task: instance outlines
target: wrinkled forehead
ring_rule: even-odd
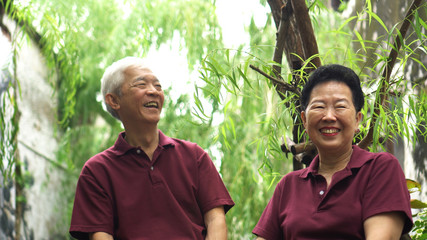
[[[142,65],[134,65],[127,67],[123,72],[124,76],[126,81],[130,80],[141,79],[149,79],[159,81],[159,80],[156,75],[152,70],[150,67]]]

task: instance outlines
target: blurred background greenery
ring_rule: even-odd
[[[185,63],[175,63],[169,59],[172,55],[163,54],[158,63],[160,72],[173,72],[168,77],[168,87],[165,91],[166,99],[159,127],[166,135],[196,142],[210,153],[236,205],[227,215],[229,239],[249,239],[253,237],[251,232],[271,196],[277,182],[283,175],[292,170],[292,155],[285,154],[281,149],[285,137],[291,136],[294,122],[292,109],[283,107],[283,103],[269,81],[249,68],[249,64],[270,67],[276,40],[276,30],[266,0],[256,1],[256,8],[246,22],[242,22],[246,35],[235,35],[231,46],[224,42],[223,30],[227,22],[220,24],[218,12],[218,4],[231,5],[225,1],[205,0],[89,0],[55,0],[12,1],[2,0],[3,5],[12,18],[21,23],[24,31],[39,44],[51,72],[50,83],[56,90],[58,126],[55,126],[59,145],[53,169],[57,166],[66,166],[63,177],[61,200],[62,221],[56,222],[53,235],[67,238],[75,187],[81,168],[87,159],[112,145],[122,128],[121,124],[103,110],[99,97],[100,79],[106,66],[125,56],[135,56],[146,57],[165,47],[178,52]],[[359,54],[351,48],[355,36],[361,36],[348,25],[348,17],[342,13],[346,4],[336,11],[330,8],[327,1],[307,1],[322,60],[326,63],[344,63],[359,70]],[[176,75],[176,66],[184,66],[188,75]],[[231,22],[240,16],[237,8],[235,14],[227,17]],[[425,52],[425,34],[421,45]],[[264,22],[255,19],[261,15]],[[238,1],[243,5],[246,1]],[[285,65],[283,71],[288,72]],[[359,38],[357,42],[364,42]]]

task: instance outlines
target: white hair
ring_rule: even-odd
[[[130,67],[137,67],[145,69],[150,69],[148,65],[144,61],[143,59],[136,57],[126,57],[113,63],[108,67],[106,69],[101,79],[101,90],[103,102],[105,106],[107,111],[114,117],[120,120],[120,119],[116,111],[109,106],[105,101],[105,97],[108,93],[112,93],[121,96],[121,88],[125,80],[124,71]]]

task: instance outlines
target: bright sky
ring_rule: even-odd
[[[258,26],[262,26],[266,23],[267,13],[271,10],[267,7],[263,7],[259,4],[259,0],[216,0],[217,9],[216,10],[218,19],[223,31],[223,39],[226,48],[236,48],[243,43],[248,43],[249,37],[245,29],[246,26],[249,25],[251,17],[254,16],[255,22]],[[175,99],[183,93],[188,93],[191,97],[194,90],[194,82],[200,82],[197,69],[192,74],[188,70],[186,52],[179,50],[178,39],[171,41],[177,43],[171,50],[169,46],[163,46],[158,50],[151,50],[147,57],[153,64],[153,69],[161,79],[164,88],[172,87],[171,97]]]
[[[236,48],[243,43],[248,44],[249,36],[245,29],[250,22],[252,16],[254,16],[255,23],[259,26],[264,26],[267,17],[267,13],[271,10],[267,7],[263,7],[259,4],[259,0],[216,0],[217,8],[216,9],[218,20],[222,28],[223,40],[226,48]],[[192,98],[194,91],[194,83],[203,83],[199,78],[197,68],[194,72],[190,73],[188,69],[186,55],[186,51],[179,51],[179,44],[176,44],[171,50],[169,46],[164,46],[157,50],[150,51],[147,57],[153,64],[152,69],[161,80],[162,84],[165,89],[172,85],[172,89],[169,97],[176,100],[181,94],[186,93]],[[219,168],[221,164],[221,154],[215,145],[211,145],[210,149],[214,163]],[[223,116],[214,116],[213,123],[215,125],[222,121]],[[209,112],[209,104],[204,104],[205,109]],[[178,40],[171,41],[178,43]]]

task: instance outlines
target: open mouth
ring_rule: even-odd
[[[340,130],[335,128],[329,128],[327,129],[320,129],[321,134],[322,133],[329,134],[337,133],[341,131]]]
[[[145,104],[144,103],[144,107],[151,108],[158,108],[158,103],[156,102],[149,102]]]

